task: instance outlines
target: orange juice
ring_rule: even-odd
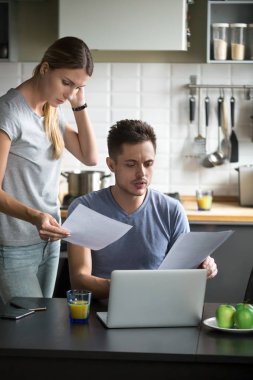
[[[67,301],[69,310],[69,314],[70,322],[73,323],[87,323],[89,318],[90,305],[91,299],[91,292],[84,290],[68,290],[67,293]]]
[[[197,199],[198,206],[199,210],[210,210],[212,205],[212,196],[210,195],[205,195]]]
[[[75,303],[69,304],[70,309],[71,317],[75,319],[82,319],[87,318],[88,314],[89,306],[87,302],[83,301],[76,301]]]

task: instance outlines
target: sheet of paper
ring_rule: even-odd
[[[232,235],[234,231],[228,230],[229,231],[211,232],[190,232],[186,234],[182,234],[177,240],[172,247],[161,264],[159,269],[191,269],[196,268],[204,261],[206,257],[212,255],[216,249],[228,239]]]
[[[79,204],[62,225],[65,228],[71,232],[71,236],[63,239],[64,240],[78,245],[87,247],[94,250],[98,250],[103,248],[112,243],[120,238],[130,230],[132,226],[115,220],[105,216],[83,205]]]

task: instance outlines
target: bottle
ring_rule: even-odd
[[[249,57],[252,61],[253,59],[253,22],[252,24],[248,24],[248,33],[249,49]]]
[[[231,59],[234,60],[244,60],[245,56],[245,44],[246,30],[247,24],[241,23],[232,23],[234,24],[230,24],[231,32]]]
[[[229,24],[227,23],[214,23],[213,25],[212,23],[212,28],[213,48],[213,55],[215,60],[225,60],[227,59],[227,55],[228,35],[228,30]]]

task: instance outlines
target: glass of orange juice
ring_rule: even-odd
[[[202,211],[206,210],[210,210],[212,206],[213,195],[213,191],[211,190],[196,190],[196,197],[198,208],[198,210],[202,210]]]
[[[84,324],[88,323],[90,310],[91,296],[91,292],[84,290],[68,290],[66,294],[67,294],[67,301],[69,310],[69,314],[70,322],[73,323]]]

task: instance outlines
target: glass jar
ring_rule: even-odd
[[[230,24],[231,32],[231,59],[234,60],[244,60],[245,56],[245,44],[246,30],[247,24],[243,23],[233,23],[235,24]]]
[[[215,23],[213,24],[212,25],[212,30],[213,50],[213,55],[215,60],[225,60],[227,59],[227,55],[228,35],[228,30],[229,24],[227,23]]]
[[[248,24],[248,35],[249,51],[249,57],[252,61],[253,59],[253,24]]]

